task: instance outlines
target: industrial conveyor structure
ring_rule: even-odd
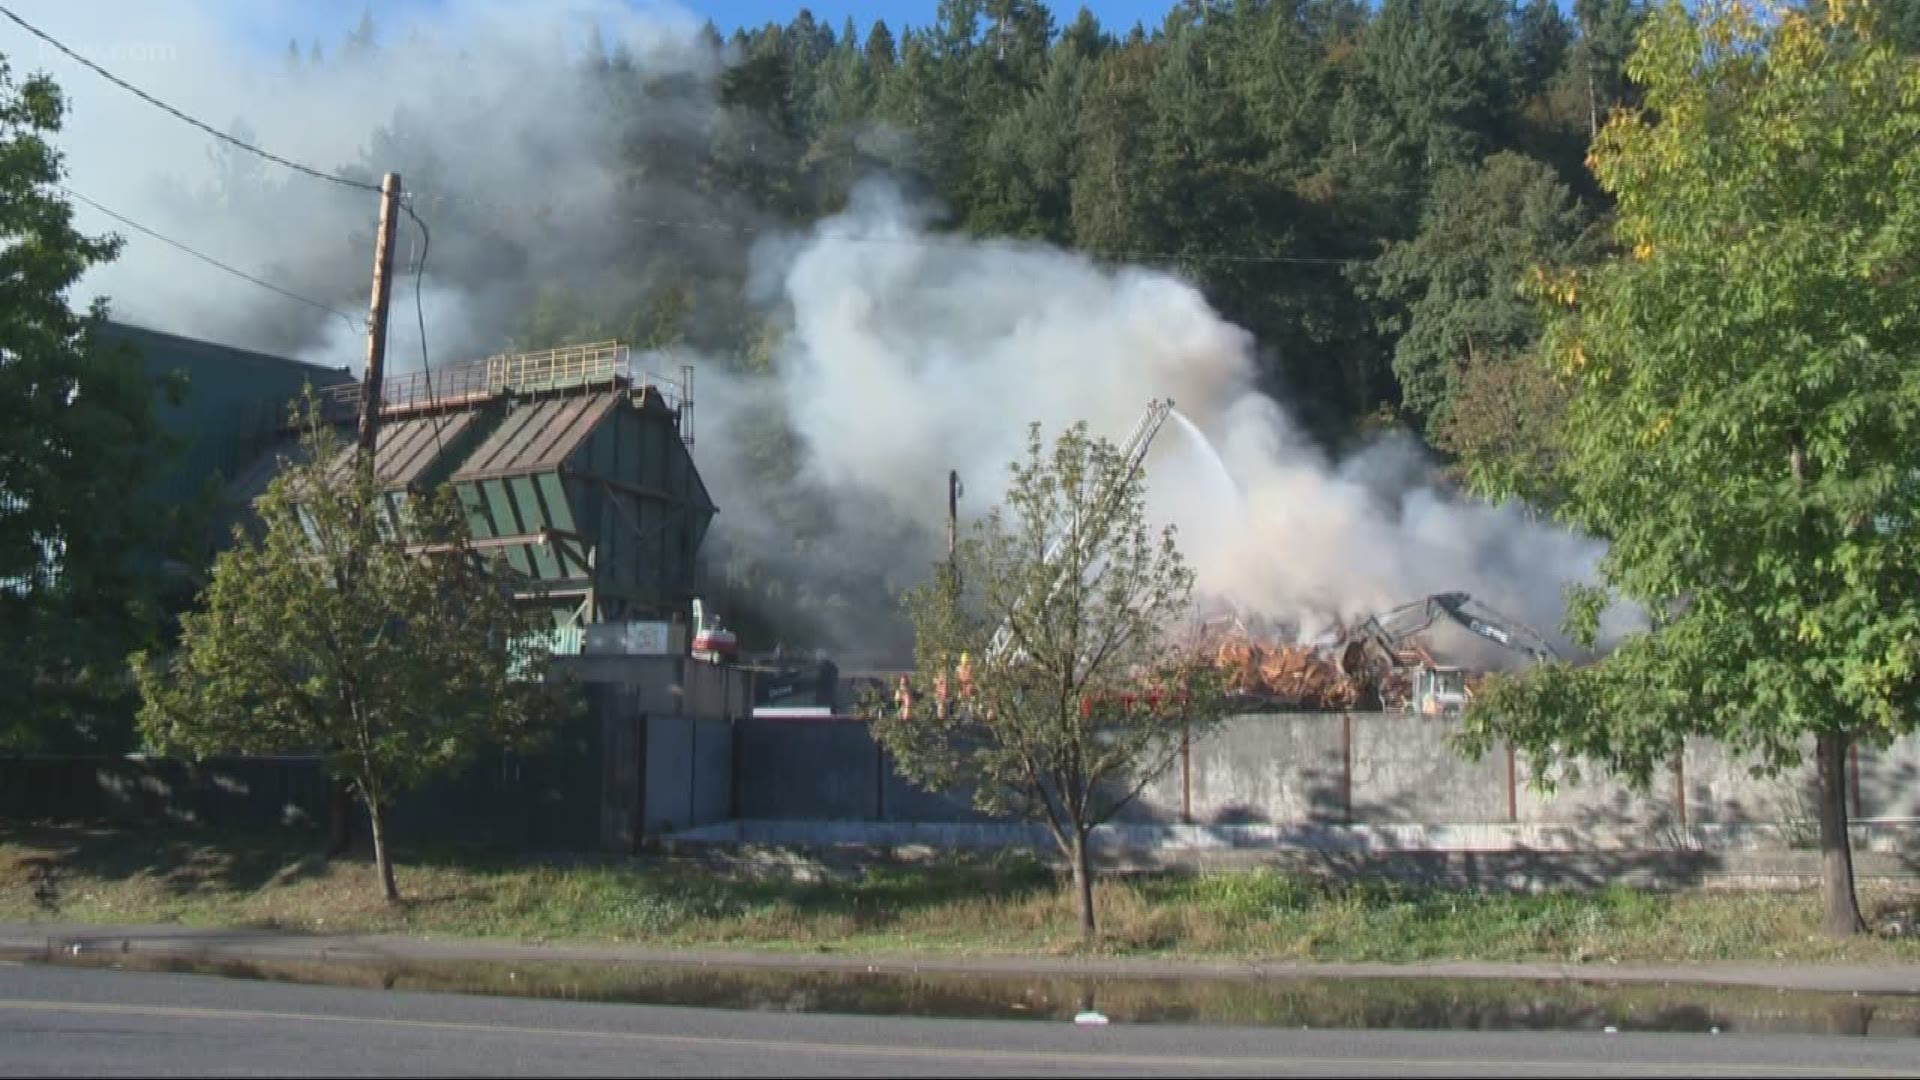
[[[628,347],[609,342],[504,356],[402,376],[385,383],[374,462],[394,510],[412,493],[449,482],[466,512],[474,548],[503,558],[520,599],[552,610],[556,628],[628,620],[667,619],[685,610],[695,591],[695,557],[716,509],[692,461],[691,368],[672,382],[639,369]],[[329,388],[321,398],[322,414],[344,424],[358,413],[361,388],[356,384]]]

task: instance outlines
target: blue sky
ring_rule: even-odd
[[[712,19],[726,33],[739,26],[758,26],[768,22],[788,22],[803,6],[837,30],[850,15],[863,36],[876,19],[883,19],[897,32],[902,25],[924,26],[933,20],[939,0],[663,0],[636,0],[636,8],[676,6]],[[247,36],[278,48],[291,38],[306,42],[317,37],[330,46],[356,24],[363,9],[372,9],[377,24],[384,13],[430,10],[439,5],[437,0],[330,0],[325,4],[306,5],[300,19],[280,25],[265,19],[245,28]],[[1048,5],[1059,25],[1072,21],[1081,6],[1090,8],[1108,29],[1122,33],[1141,21],[1150,29],[1158,25],[1174,0],[1051,0]]]

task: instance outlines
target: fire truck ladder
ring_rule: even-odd
[[[1173,408],[1171,399],[1151,401],[1134,427],[1122,449],[1125,470],[1100,497],[1096,513],[1103,516],[1110,511],[1112,502],[1119,492],[1138,472],[1143,463],[1153,439]],[[1003,622],[989,643],[984,659],[988,661],[997,660],[1006,653],[1013,640],[1012,619]],[[1054,566],[1064,553],[1072,532],[1068,530],[1057,535],[1043,552],[1042,565]],[[1045,596],[1044,606],[1050,606],[1066,582],[1066,576],[1057,570]]]

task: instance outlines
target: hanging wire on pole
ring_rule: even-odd
[[[419,230],[421,237],[421,248],[418,259],[414,264],[414,294],[424,382],[429,400],[436,399],[433,383],[431,363],[424,320],[422,293],[424,270],[431,247],[431,232],[414,209],[410,195],[400,203],[403,210]],[[432,421],[436,453],[445,453],[442,438],[443,416],[434,412]]]
[[[229,145],[305,175],[358,190],[381,193],[381,185],[325,171],[273,153],[220,130],[145,91],[84,56],[21,17],[5,5],[0,5],[0,15],[110,82],[193,127]],[[351,318],[339,310],[288,291],[212,259],[73,192],[68,193],[112,217],[240,277],[288,297],[327,310],[346,319],[351,327],[358,328]],[[424,378],[429,397],[433,396],[431,365],[425,330],[421,289],[431,238],[429,229],[408,201],[401,206],[420,231],[422,239],[421,256],[415,267],[416,322],[419,330]],[[440,433],[437,424],[434,432],[437,440]]]

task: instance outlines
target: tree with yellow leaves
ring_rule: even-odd
[[[1834,0],[1815,11],[1715,0],[1689,8],[1675,1],[1649,18],[1628,69],[1645,90],[1644,109],[1617,113],[1596,138],[1589,164],[1617,204],[1614,259],[1553,285],[1541,367],[1561,380],[1566,396],[1551,468],[1563,518],[1608,540],[1603,590],[1578,593],[1570,626],[1590,640],[1609,596],[1625,596],[1653,614],[1652,630],[1631,636],[1603,662],[1578,671],[1555,665],[1497,683],[1469,709],[1467,745],[1478,752],[1510,738],[1549,771],[1554,760],[1598,759],[1642,783],[1692,735],[1715,737],[1775,772],[1798,764],[1810,742],[1817,763],[1826,933],[1861,931],[1848,836],[1846,756],[1855,743],[1881,744],[1915,727],[1920,677],[1920,468],[1920,266],[1920,69],[1878,38],[1871,6]],[[1497,471],[1481,473],[1483,487],[1498,494]]]

